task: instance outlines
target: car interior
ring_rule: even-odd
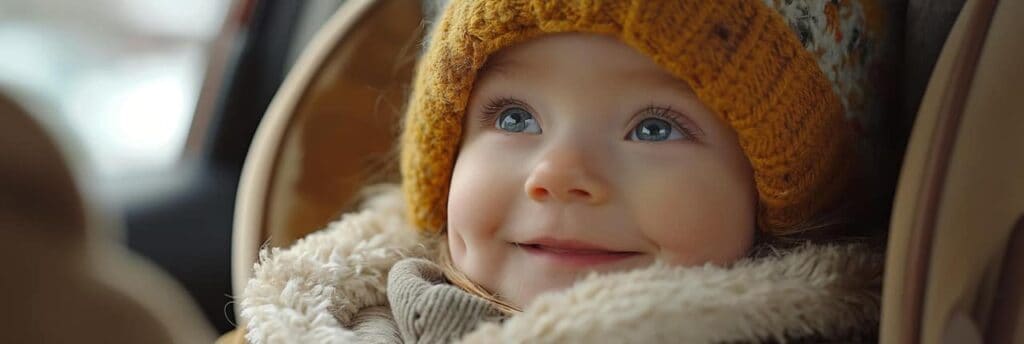
[[[90,196],[90,185],[82,181],[59,125],[39,120],[45,109],[11,91],[0,90],[0,201],[0,233],[6,240],[5,259],[22,278],[0,280],[5,309],[0,343],[56,343],[61,342],[244,343],[244,331],[231,297],[242,292],[261,248],[286,246],[355,208],[360,189],[367,184],[397,181],[394,143],[430,8],[415,0],[338,0],[305,2],[250,0],[234,2],[212,50],[185,150],[182,188],[160,199],[121,206],[121,211],[109,211]],[[1024,2],[1009,0],[901,0],[892,2],[904,19],[893,104],[880,139],[878,222],[888,233],[879,341],[883,343],[1024,343],[1024,134],[1024,12]]]

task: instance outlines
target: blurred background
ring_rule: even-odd
[[[103,180],[113,180],[170,168],[179,161],[195,109],[210,51],[209,46],[216,36],[228,12],[230,0],[187,0],[174,2],[151,0],[4,0],[0,5],[0,45],[5,47],[0,53],[0,79],[37,95],[52,106],[57,120],[67,123],[80,139],[90,162]]]
[[[64,128],[65,141],[72,142],[85,179],[81,181],[121,226],[120,235],[130,250],[149,259],[179,282],[196,301],[211,324],[222,333],[234,327],[230,283],[231,229],[235,195],[242,163],[259,120],[289,67],[313,34],[344,0],[279,1],[273,0],[0,0],[0,84],[45,109],[33,112],[41,121]]]

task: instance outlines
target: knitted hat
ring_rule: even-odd
[[[569,32],[593,33],[615,37],[650,58],[673,76],[688,82],[698,97],[738,133],[739,143],[753,167],[758,196],[758,227],[771,235],[785,234],[835,202],[849,180],[853,134],[847,118],[872,108],[864,90],[869,67],[873,62],[870,27],[881,27],[878,11],[865,0],[609,0],[605,1],[537,0],[453,0],[431,33],[432,39],[419,63],[401,140],[401,171],[411,219],[422,231],[437,233],[444,230],[448,188],[462,132],[463,117],[474,81],[489,55],[501,49],[546,34]]]

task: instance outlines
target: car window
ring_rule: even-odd
[[[0,82],[28,93],[51,109],[55,120],[72,130],[89,165],[103,179],[115,179],[123,176],[156,170],[175,164],[182,152],[200,90],[210,42],[214,39],[228,11],[230,0],[2,0],[0,6]]]

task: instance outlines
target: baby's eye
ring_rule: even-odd
[[[668,121],[658,118],[646,118],[636,125],[632,131],[628,139],[638,141],[655,141],[678,140],[688,137],[678,130],[675,130],[674,126]]]
[[[529,112],[522,108],[518,107],[511,107],[503,110],[497,117],[495,124],[495,128],[509,132],[517,133],[540,134],[541,129],[537,121]]]

